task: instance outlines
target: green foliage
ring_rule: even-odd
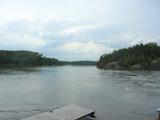
[[[87,61],[61,61],[61,64],[68,65],[96,65],[98,63],[95,61],[91,61],[85,60]]]
[[[42,60],[42,64],[45,65],[59,65],[60,62],[56,59],[54,58],[49,58],[43,57]]]
[[[101,56],[97,64],[97,67],[102,68],[108,63],[111,62],[119,62],[119,65],[123,67],[129,67],[136,64],[142,64],[146,66],[144,67],[150,67],[150,63],[152,60],[160,58],[160,46],[159,46],[155,43],[150,43],[146,44],[139,44],[132,47],[122,49],[115,51],[113,51],[113,52],[109,54],[105,54]]]
[[[47,58],[42,56],[44,55],[37,53],[39,52],[23,51],[11,51],[1,50],[0,53],[0,66],[30,66],[45,65],[54,65],[58,64],[58,60],[54,58]]]
[[[44,57],[43,55],[38,53],[39,52],[23,51],[13,51],[1,50],[0,53],[0,67],[3,66],[32,66],[49,65],[96,65],[96,62],[94,61],[71,61],[73,62],[65,61],[58,61],[57,59],[53,58]]]

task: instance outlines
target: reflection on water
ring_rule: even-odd
[[[160,106],[160,75],[159,71],[120,71],[104,70],[100,70],[93,66],[60,66],[58,67],[46,67],[28,68],[24,68],[0,69],[0,120],[19,120],[25,117],[60,107],[64,105],[73,103],[76,104],[94,109],[99,120],[104,120],[108,119],[113,120],[151,120],[155,118],[155,109]]]

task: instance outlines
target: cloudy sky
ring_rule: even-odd
[[[47,56],[51,57],[55,57],[61,60],[98,60],[100,55],[111,52],[113,50],[134,45],[135,44],[139,43],[156,42],[160,44],[160,0],[0,0],[0,49],[15,50],[30,50],[40,52]]]

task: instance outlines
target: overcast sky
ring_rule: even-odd
[[[40,52],[47,56],[51,57],[55,57],[61,60],[98,60],[100,56],[105,53],[111,52],[113,50],[134,45],[138,43],[156,42],[160,45],[160,0],[0,0],[0,49],[19,50],[30,50]]]

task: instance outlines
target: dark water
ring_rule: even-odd
[[[0,120],[19,120],[28,116],[50,110],[50,109],[57,108],[61,107],[61,106],[73,103],[86,107],[94,109],[99,120],[154,120],[156,116],[155,108],[160,107],[160,71],[120,71],[104,70],[100,70],[93,66],[61,66],[59,67],[47,67],[16,69],[1,69],[0,72]]]

